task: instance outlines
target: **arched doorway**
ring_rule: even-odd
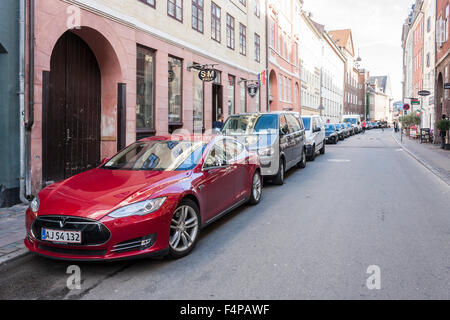
[[[100,159],[100,151],[101,139],[100,135],[101,121],[101,73],[96,57],[88,45],[78,36],[72,32],[68,31],[59,38],[52,52],[48,77],[48,103],[43,103],[42,118],[42,132],[43,180],[44,184],[50,181],[57,181],[90,169],[96,166]]]

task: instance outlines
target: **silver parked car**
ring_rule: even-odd
[[[223,127],[222,133],[236,138],[247,146],[249,150],[258,152],[261,163],[262,175],[271,179],[275,184],[282,185],[284,181],[285,172],[293,167],[305,168],[306,164],[305,129],[300,117],[296,114],[292,112],[274,112],[270,113],[253,113],[233,115],[228,118]]]

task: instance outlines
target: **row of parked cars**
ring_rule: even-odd
[[[349,137],[362,132],[362,128],[359,124],[357,125],[353,125],[347,122],[348,123],[326,123],[325,128],[326,138],[326,142],[332,144],[336,144],[340,141],[342,141]]]
[[[31,251],[42,256],[66,260],[116,260],[152,256],[167,256],[171,258],[180,258],[190,253],[195,246],[203,228],[243,204],[257,205],[262,197],[264,180],[270,180],[279,185],[284,183],[286,171],[294,167],[305,168],[308,160],[313,162],[318,154],[324,154],[328,135],[328,128],[334,128],[336,134],[345,138],[355,132],[346,125],[328,124],[319,116],[305,116],[292,112],[275,112],[233,115],[228,118],[221,133],[217,135],[177,135],[150,137],[140,140],[121,150],[111,158],[104,159],[98,167],[47,186],[32,201],[26,213],[26,232],[25,245]]]

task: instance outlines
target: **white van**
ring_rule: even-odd
[[[354,133],[356,134],[362,132],[361,118],[360,115],[344,115],[342,121],[344,123],[350,123],[353,128]]]
[[[314,161],[317,153],[324,154],[325,152],[326,137],[325,128],[325,123],[321,117],[313,115],[311,116],[301,116],[306,132],[306,151],[307,157],[309,161]]]

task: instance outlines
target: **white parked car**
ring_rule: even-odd
[[[325,128],[325,123],[320,116],[301,116],[304,124],[306,135],[306,147],[307,159],[310,161],[314,161],[317,153],[324,154],[325,152],[326,139]]]

